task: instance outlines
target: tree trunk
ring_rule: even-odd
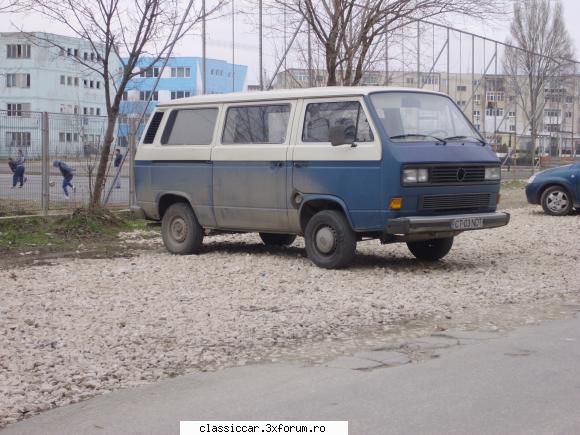
[[[97,210],[101,205],[102,194],[105,186],[107,166],[109,161],[110,150],[114,139],[115,129],[118,113],[118,109],[113,108],[108,116],[107,127],[105,134],[98,167],[95,183],[95,188],[90,203],[89,207],[91,211]]]
[[[337,86],[336,72],[337,70],[337,54],[333,47],[328,44],[326,44],[325,50],[327,71],[328,75],[327,86]]]

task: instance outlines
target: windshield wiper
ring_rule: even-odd
[[[444,145],[447,143],[446,140],[435,136],[423,134],[419,134],[417,133],[415,134],[405,134],[393,136],[389,137],[392,139],[401,139],[409,137],[414,137],[431,138],[437,140],[440,144]]]
[[[452,141],[465,139],[469,139],[477,142],[483,146],[486,144],[485,141],[482,140],[474,136],[469,136],[461,135],[459,136],[455,136],[447,137],[443,140],[448,141]]]

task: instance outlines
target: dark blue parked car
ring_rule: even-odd
[[[528,181],[526,188],[526,194],[528,202],[532,204],[541,204],[544,210],[548,214],[558,216],[569,214],[575,208],[580,210],[580,163],[576,163],[542,171],[532,176]]]

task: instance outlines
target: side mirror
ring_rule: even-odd
[[[338,146],[342,145],[351,144],[351,142],[347,140],[346,135],[346,128],[341,125],[331,127],[329,135],[332,146]]]

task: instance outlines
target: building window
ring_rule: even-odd
[[[568,103],[573,103],[574,101],[574,97],[570,96],[566,96],[565,100],[567,104]]]
[[[14,73],[6,74],[6,87],[30,88],[30,74]]]
[[[476,104],[480,104],[481,100],[481,96],[480,94],[476,94],[475,96],[474,94],[474,103]]]
[[[72,53],[71,48],[67,48],[67,56],[71,56]]]
[[[430,75],[426,75],[422,77],[422,81],[424,85],[437,85],[439,82],[438,76]]]
[[[100,116],[101,115],[100,108],[96,108],[96,116]]]
[[[466,91],[466,89],[467,89],[465,85],[461,85],[457,86],[457,91],[462,92]]]
[[[83,113],[84,115],[88,115],[88,108],[86,107],[83,108]]]
[[[561,113],[560,110],[551,109],[548,109],[544,110],[544,117],[548,117],[553,118],[551,117],[559,118]]]
[[[572,118],[572,112],[568,111],[566,112],[565,113],[565,117],[568,118]]]
[[[466,105],[466,101],[464,100],[458,100],[457,103],[458,106],[462,107]]]
[[[100,89],[100,81],[96,81],[96,88],[99,89]]]
[[[152,67],[145,69],[141,70],[140,75],[142,77],[148,77],[146,78],[154,77],[158,77],[159,75],[159,68],[157,67]]]
[[[89,109],[89,113],[92,117],[93,115],[94,117],[95,111],[93,107],[90,107]]]
[[[7,58],[31,58],[31,46],[28,44],[7,44]]]
[[[558,124],[546,124],[545,127],[545,131],[550,132],[559,132],[560,130],[560,125]]]
[[[516,126],[514,125],[509,125],[509,131],[511,132],[515,132],[516,130]]]
[[[87,61],[89,57],[87,52],[84,52],[83,55],[83,60]]]
[[[503,116],[504,110],[503,112],[503,108],[489,108],[487,109],[486,110],[486,116]]]
[[[90,54],[90,60],[93,61],[95,60],[95,55],[92,51]]]
[[[10,116],[15,116],[24,117],[28,116],[28,113],[24,113],[30,111],[30,103],[7,103],[7,115]]]
[[[488,92],[487,91],[486,96],[488,102],[491,101],[493,102],[504,101],[504,92]]]
[[[18,148],[29,147],[31,146],[31,132],[12,132],[8,131],[6,134],[6,147],[14,147]]]
[[[414,84],[414,78],[410,77],[407,77],[406,80],[406,84]]]
[[[515,111],[512,111],[508,112],[508,117],[514,118],[516,115]]]
[[[172,78],[191,77],[191,69],[188,67],[173,67],[175,68],[171,68],[171,76]]]
[[[143,101],[149,101],[150,99],[153,101],[158,101],[158,92],[156,91],[153,92],[149,91],[140,91],[140,100]]]
[[[74,57],[78,58],[79,56],[79,51],[78,49],[74,49]]]
[[[71,76],[68,76],[67,79],[67,84],[68,86],[72,86],[73,82],[72,78],[73,79]]]
[[[79,79],[80,78],[76,77],[74,79],[74,86],[78,87],[79,85]]]
[[[473,116],[475,117],[479,117],[480,115],[480,111],[478,110],[474,110],[473,112]]]
[[[191,92],[189,91],[171,91],[171,100],[179,99],[182,98],[189,97],[191,96]]]
[[[90,80],[89,85],[90,88],[94,88],[94,81],[92,80]]]

